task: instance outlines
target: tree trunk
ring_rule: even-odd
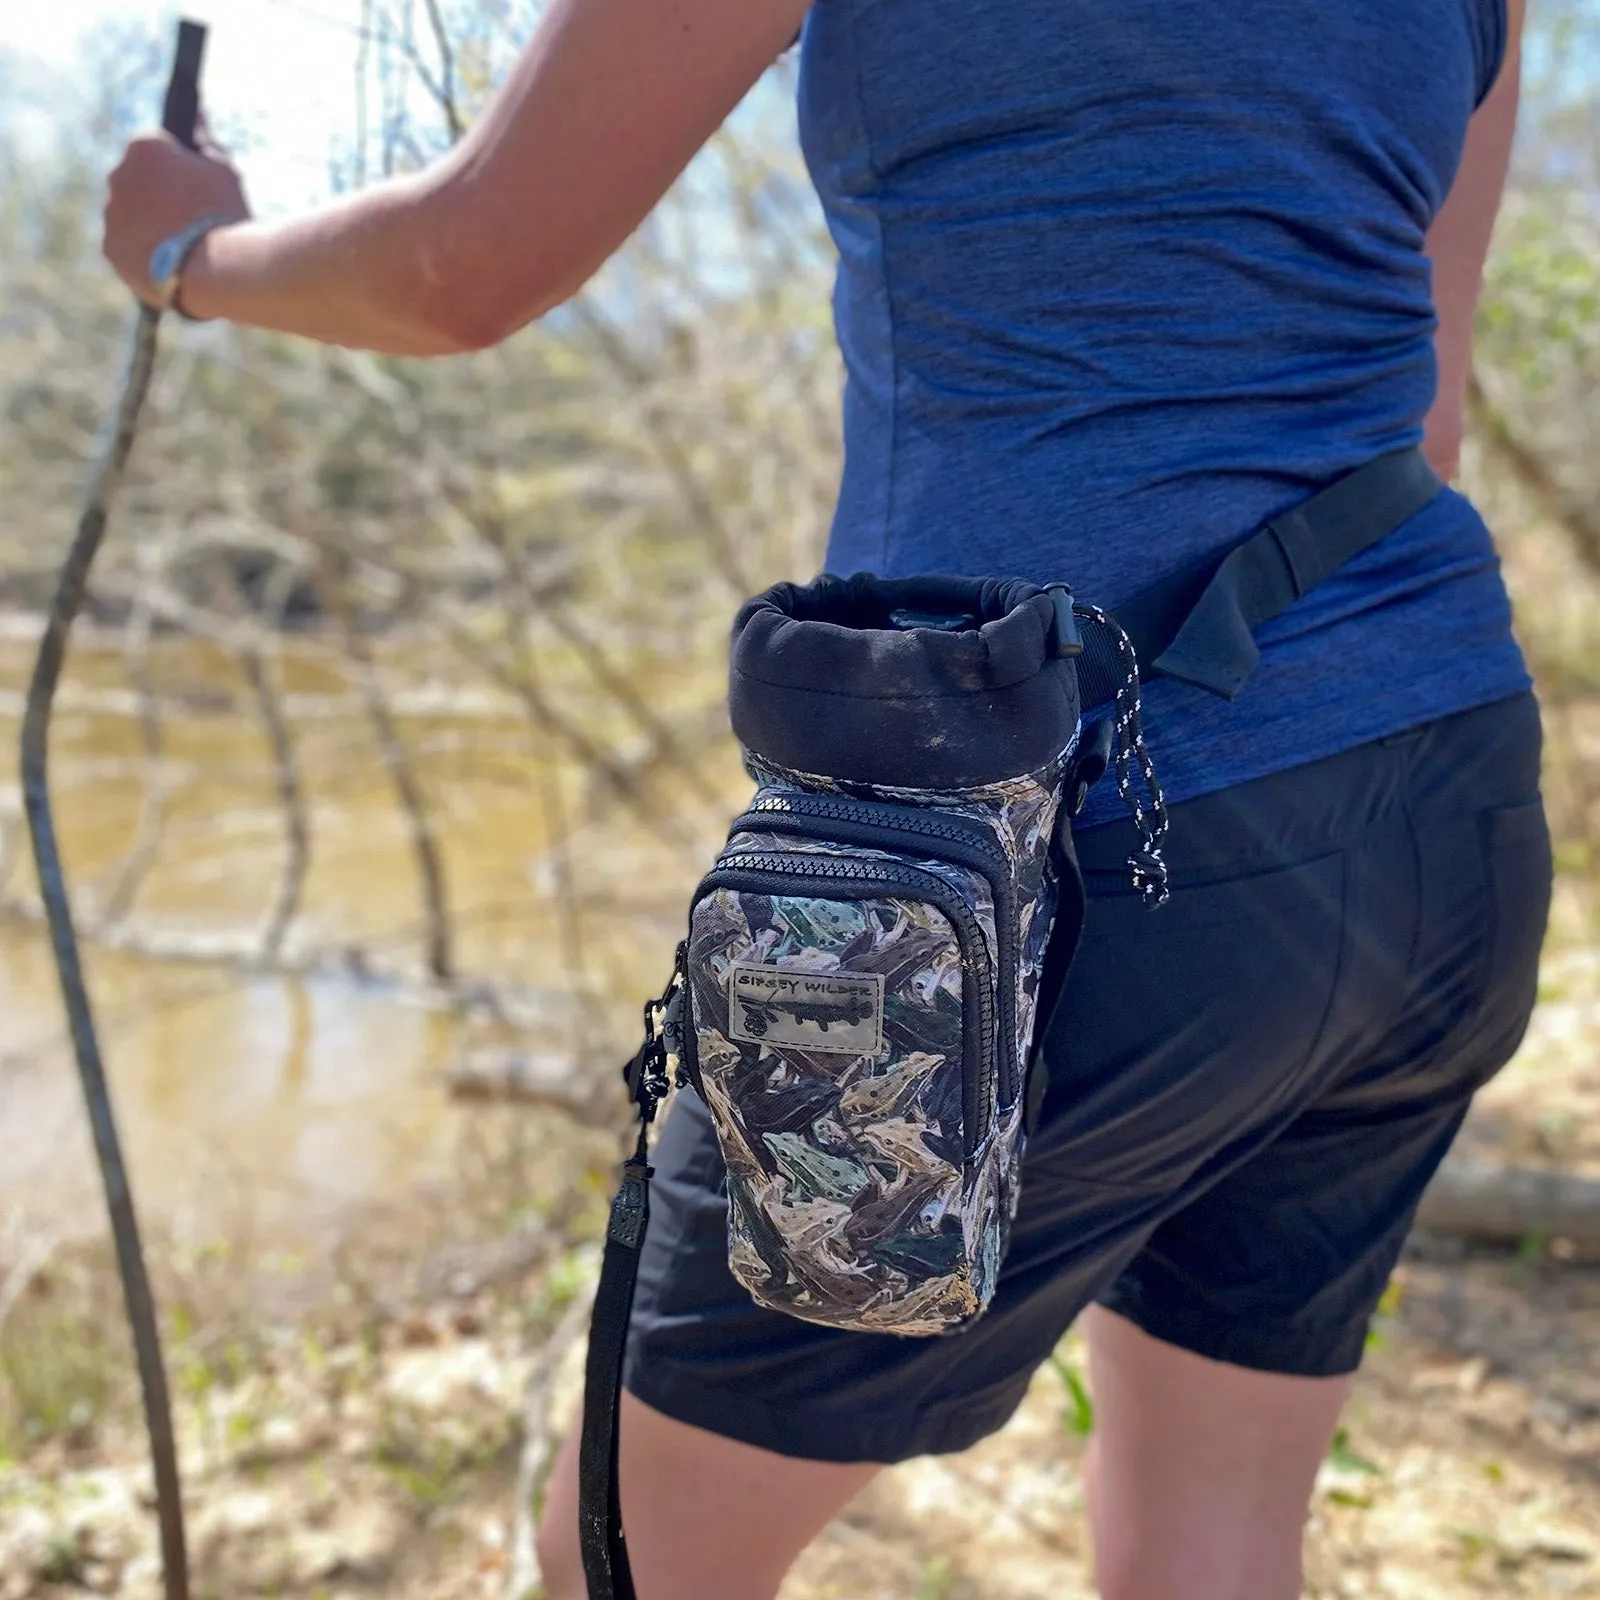
[[[1555,1237],[1586,1245],[1600,1245],[1600,1181],[1541,1170],[1476,1166],[1447,1160],[1425,1194],[1415,1224],[1421,1231],[1501,1242],[1519,1242],[1531,1236]]]

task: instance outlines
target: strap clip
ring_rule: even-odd
[[[643,1039],[638,1050],[622,1071],[630,1100],[638,1106],[642,1122],[647,1124],[653,1121],[657,1109],[671,1089],[669,1062],[675,1057],[681,1059],[682,1045],[683,976],[687,942],[680,942],[676,952],[672,977],[661,995],[646,1001],[643,1007]]]

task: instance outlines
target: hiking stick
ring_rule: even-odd
[[[155,1479],[166,1600],[188,1600],[189,1590],[181,1491],[159,1328],[80,956],[49,798],[48,751],[51,712],[72,625],[83,603],[89,572],[105,533],[110,507],[128,460],[153,367],[160,312],[141,306],[129,368],[109,441],[92,478],[89,495],[53,596],[27,697],[21,737],[20,765],[25,807],[52,946],[101,1173],[136,1356]],[[179,25],[175,58],[164,102],[163,128],[194,149],[204,26],[184,20]]]

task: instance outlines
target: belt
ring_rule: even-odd
[[[1281,613],[1344,563],[1376,544],[1429,504],[1443,486],[1418,447],[1380,455],[1304,502],[1275,517],[1230,550],[1152,585],[1115,610],[1114,616],[1134,646],[1143,676],[1178,678],[1231,701],[1243,687],[1260,659],[1253,631]],[[1124,673],[1106,629],[1086,629],[1077,666],[1082,704],[1087,710],[1112,699]]]

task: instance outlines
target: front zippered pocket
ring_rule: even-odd
[[[925,869],[858,858],[759,852],[725,854],[702,883],[696,897],[696,912],[704,899],[718,890],[760,896],[809,897],[824,901],[901,900],[925,903],[938,911],[952,932],[960,955],[962,999],[962,1150],[969,1158],[989,1135],[996,1113],[996,1044],[994,986],[987,942],[971,908],[945,880]]]
[[[819,842],[904,852],[913,844],[924,858],[953,864],[980,875],[989,886],[993,905],[997,970],[996,1047],[1000,1107],[1012,1106],[1020,1085],[1016,1021],[1020,953],[1017,948],[1018,921],[1015,888],[1010,860],[988,825],[979,820],[930,813],[929,809],[791,791],[762,794],[729,828],[730,841],[743,832],[787,834]]]

